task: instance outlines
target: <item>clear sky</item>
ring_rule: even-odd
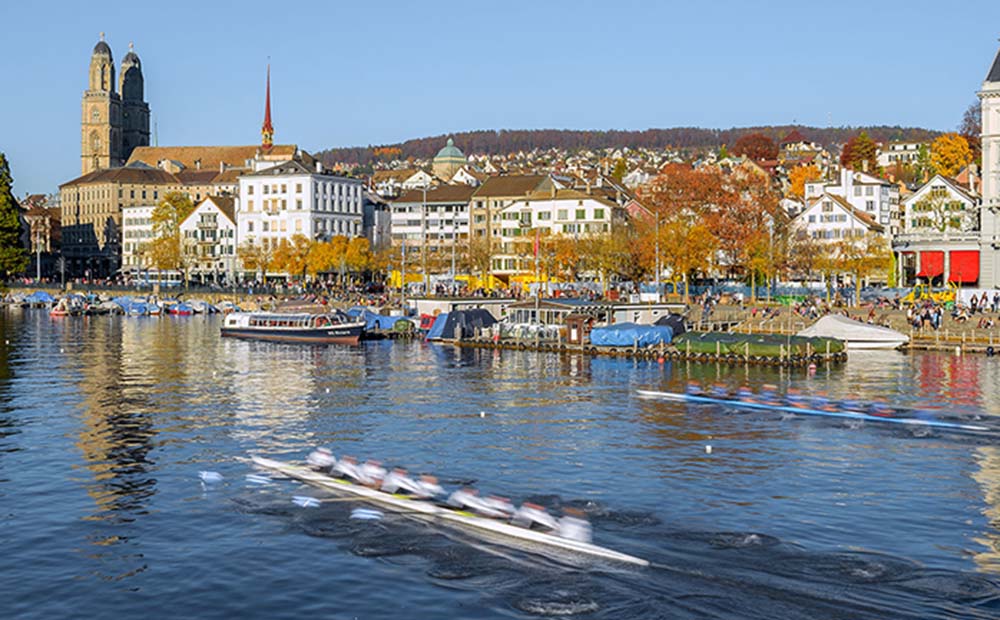
[[[725,127],[792,123],[825,126],[887,124],[953,130],[974,98],[1000,45],[1000,1],[849,0],[749,2],[745,0],[673,1],[504,0],[500,2],[255,2],[81,2],[9,0],[0,6],[3,41],[0,68],[6,80],[0,102],[0,149],[10,158],[17,194],[55,191],[58,184],[78,176],[80,164],[80,103],[92,48],[104,30],[117,67],[132,40],[142,61],[146,88],[160,145],[256,144],[259,140],[266,65],[270,57],[275,142],[297,144],[310,151],[335,146],[378,144],[465,130],[515,128],[634,129],[681,126]]]

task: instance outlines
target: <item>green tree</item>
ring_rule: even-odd
[[[611,173],[611,178],[620,183],[627,171],[626,161],[622,158],[618,158],[615,163],[615,165]]]
[[[7,158],[4,153],[0,152],[0,269],[6,276],[25,271],[29,262],[26,249],[21,245],[21,235],[22,231],[17,204],[12,191],[12,179]]]

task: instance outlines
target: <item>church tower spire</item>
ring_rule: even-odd
[[[261,131],[262,139],[262,145],[263,149],[268,150],[273,146],[273,137],[274,131],[271,119],[270,90],[270,65],[268,64],[267,69],[266,98],[264,118]]]

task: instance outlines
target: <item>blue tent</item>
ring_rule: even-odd
[[[664,344],[668,344],[672,341],[673,331],[669,326],[641,325],[633,323],[620,323],[609,326],[594,328],[590,334],[591,344],[595,346],[607,346],[630,347],[635,345],[642,347]]]
[[[450,313],[440,313],[426,336],[426,340],[452,340],[458,337],[459,332],[466,337],[472,336],[476,330],[488,328],[497,322],[493,316],[486,309],[468,309],[464,310],[457,310]]]

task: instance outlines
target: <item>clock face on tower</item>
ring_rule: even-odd
[[[99,109],[95,107],[95,108],[92,109],[91,116],[93,122],[98,122],[100,119],[100,114]]]

